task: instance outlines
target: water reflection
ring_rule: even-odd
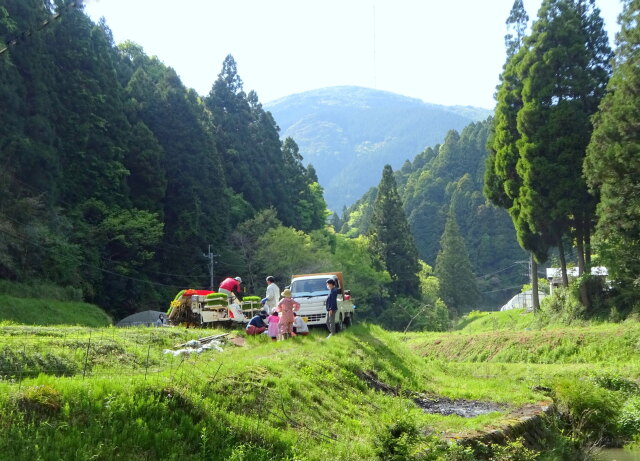
[[[599,461],[640,461],[640,450],[633,450],[633,451],[621,449],[603,449],[596,459]]]

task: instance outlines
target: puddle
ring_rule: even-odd
[[[454,414],[462,417],[469,418],[493,412],[504,411],[504,407],[498,403],[492,402],[487,402],[459,399],[454,400],[446,398],[417,398],[413,401],[426,412],[431,414],[452,415]]]
[[[598,461],[640,461],[640,451],[636,450],[614,449],[603,449],[597,454],[596,459]]]

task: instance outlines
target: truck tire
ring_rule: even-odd
[[[342,319],[342,314],[341,314],[338,321],[335,324],[335,332],[337,333],[341,332],[344,328],[343,317]]]
[[[343,322],[343,328],[345,329],[350,327],[351,325],[352,327],[352,314],[350,314],[346,316]]]

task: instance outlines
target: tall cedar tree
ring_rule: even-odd
[[[211,113],[218,150],[221,154],[226,176],[233,191],[238,194],[256,211],[271,207],[276,209],[283,224],[305,230],[319,229],[325,225],[325,206],[322,191],[302,164],[302,158],[295,143],[280,143],[279,129],[271,113],[263,109],[256,93],[252,91],[246,96],[234,57],[228,55],[224,60],[222,69],[205,102]]]
[[[589,241],[594,220],[595,200],[589,194],[582,173],[582,165],[592,130],[590,118],[595,112],[603,95],[610,72],[609,62],[611,54],[601,18],[593,0],[545,0],[540,8],[538,19],[534,24],[520,69],[522,81],[522,107],[517,114],[517,127],[521,138],[516,142],[520,155],[516,169],[522,181],[518,198],[519,218],[528,223],[533,233],[552,240],[558,248],[565,286],[567,284],[566,263],[562,240],[564,236],[571,236],[577,245],[578,261],[582,270],[589,261]]]
[[[477,288],[475,276],[472,271],[465,242],[461,235],[453,210],[447,220],[440,242],[440,251],[436,259],[435,274],[439,281],[439,294],[441,298],[449,308],[452,314],[461,314],[476,308],[480,295]]]
[[[640,73],[640,0],[627,0],[620,19],[621,30],[617,36],[617,47],[612,78],[609,82],[606,95],[594,120],[595,127],[589,146],[584,169],[589,185],[600,197],[597,212],[599,218],[596,235],[600,244],[602,260],[609,269],[613,280],[620,285],[629,304],[637,301],[640,275],[640,170]]]
[[[524,46],[526,28],[529,20],[521,0],[516,0],[506,22],[508,31],[505,40],[507,56],[496,95],[497,102],[487,145],[488,154],[486,162],[483,193],[494,205],[507,209],[512,219],[519,245],[531,253],[532,273],[537,273],[537,259],[544,261],[547,257],[551,242],[541,234],[534,232],[530,224],[521,215],[519,195],[521,191],[522,180],[517,171],[517,166],[519,159],[518,142],[520,135],[517,129],[517,114],[523,108],[522,93],[523,84],[519,70],[527,50]],[[537,283],[537,277],[531,277],[534,296],[533,303],[536,310],[539,306]]]
[[[157,140],[156,144],[148,143],[147,148],[157,147],[153,153],[144,150],[132,151],[139,155],[145,154],[149,163],[138,168],[134,160],[129,161],[138,183],[147,186],[146,193],[141,199],[149,200],[161,191],[166,180],[165,192],[156,200],[163,206],[164,230],[162,246],[156,257],[156,261],[164,273],[172,273],[165,268],[187,268],[172,272],[186,274],[179,279],[165,274],[160,278],[165,285],[178,286],[188,284],[199,288],[208,277],[208,271],[202,253],[210,243],[217,247],[221,245],[228,230],[228,215],[220,210],[227,210],[227,196],[224,192],[226,186],[220,158],[209,130],[211,124],[209,115],[196,93],[184,86],[173,69],[167,67],[155,58],[148,58],[138,45],[126,43],[120,47],[120,68],[124,78],[129,77],[126,82],[129,116],[138,127],[142,123],[150,129]],[[161,169],[155,177],[153,166],[160,163]],[[142,136],[146,132],[140,128]]]
[[[396,294],[418,297],[419,293],[419,280],[417,274],[420,269],[415,242],[406,219],[391,166],[387,164],[383,170],[382,177],[373,209],[369,232],[373,252],[381,258],[392,279],[392,288]]]

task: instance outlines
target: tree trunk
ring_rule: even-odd
[[[591,251],[590,238],[591,230],[588,228],[585,233],[584,240],[584,247],[585,259],[586,267],[589,268],[589,273],[591,269]]]
[[[562,239],[560,236],[558,239],[558,246],[562,277],[563,285],[564,287],[568,287],[568,278],[567,274],[566,261]]]
[[[590,269],[585,263],[585,253],[584,255],[585,246],[581,237],[577,239],[578,266],[579,272],[579,277],[586,273],[590,273]],[[583,279],[580,284],[580,293],[581,301],[587,310],[590,310],[591,304],[588,293],[588,288],[585,280]]]
[[[540,308],[540,304],[538,290],[537,264],[532,253],[530,256],[531,260],[531,264],[530,265],[531,269],[530,276],[532,288],[533,311],[534,313],[538,312]]]

